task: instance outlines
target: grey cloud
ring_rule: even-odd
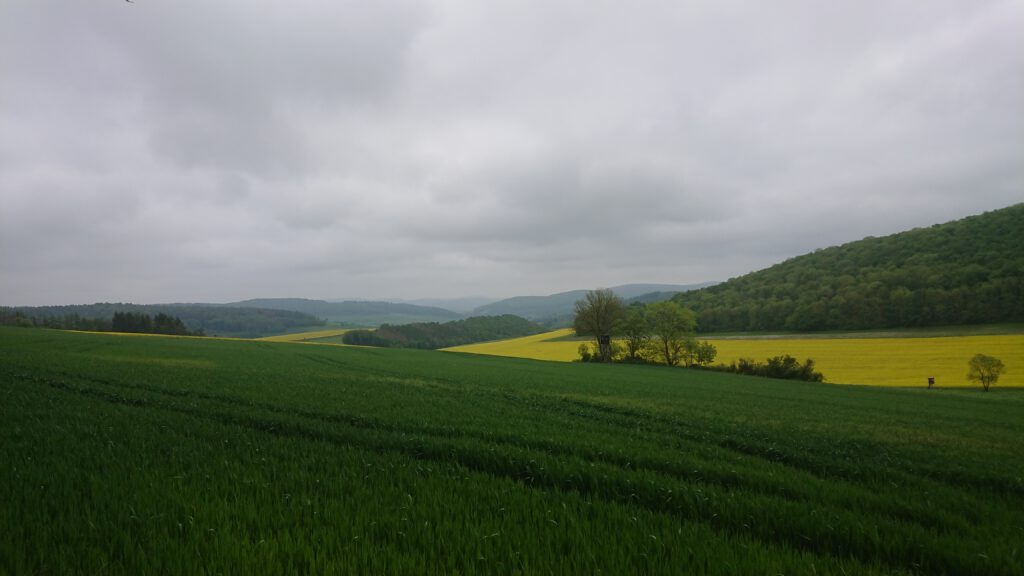
[[[282,11],[277,4],[228,3],[188,12],[162,6],[163,19],[147,22],[158,35],[153,43],[138,37],[135,69],[147,78],[144,97],[149,116],[155,120],[151,138],[155,149],[186,166],[224,167],[256,173],[293,177],[317,168],[304,161],[309,152],[301,128],[306,113],[320,114],[345,106],[363,107],[388,97],[403,69],[403,58],[421,20],[420,10],[405,2],[362,3],[336,2],[310,13],[310,5],[300,4]]]
[[[101,300],[226,300],[265,295],[414,297],[483,293],[498,296],[635,282],[691,282],[728,278],[822,246],[939,222],[1018,202],[1024,178],[1024,39],[1024,8],[1016,1],[941,0],[927,3],[784,1],[591,3],[515,1],[258,2],[75,2],[14,0],[0,8],[0,305]]]

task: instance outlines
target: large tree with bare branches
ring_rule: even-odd
[[[612,360],[612,352],[611,337],[618,325],[625,316],[625,307],[622,299],[611,291],[611,290],[590,290],[584,298],[576,302],[574,327],[578,335],[584,335],[593,336],[597,344],[597,359],[602,362],[608,362]]]

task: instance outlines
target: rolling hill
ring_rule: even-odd
[[[510,298],[479,307],[472,311],[472,316],[488,316],[510,314],[522,317],[549,326],[567,325],[571,323],[575,302],[586,294],[587,290],[581,289],[544,296],[522,296]],[[612,291],[624,299],[644,299],[651,295],[658,295],[653,301],[669,299],[674,294],[707,286],[713,283],[704,283],[691,285],[643,284],[632,284],[613,287]]]
[[[385,323],[394,325],[421,322],[441,322],[459,319],[463,316],[447,309],[398,303],[367,301],[352,301],[334,302],[297,298],[267,298],[248,300],[226,304],[225,306],[251,307],[299,312],[332,322],[338,322],[358,326],[377,326]]]
[[[256,306],[230,307],[213,304],[161,304],[145,305],[126,303],[95,303],[97,304],[29,307],[0,308],[0,324],[7,323],[5,317],[20,314],[36,325],[55,328],[72,328],[75,318],[109,321],[116,312],[155,315],[160,313],[181,319],[190,331],[201,331],[211,336],[256,337],[286,332],[297,328],[321,325],[322,321],[313,316],[295,310],[271,309]]]
[[[484,296],[463,296],[465,297],[445,298],[418,298],[409,300],[397,299],[386,299],[383,301],[390,302],[408,304],[446,309],[463,314],[468,314],[477,308],[494,302],[500,299]]]
[[[877,238],[873,237],[816,251],[714,286],[673,296],[674,300],[696,311],[701,332],[746,331],[824,331],[1024,322],[1024,204],[1020,204],[951,222]]]

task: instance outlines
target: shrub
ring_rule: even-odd
[[[815,364],[814,360],[809,358],[802,364],[795,358],[789,355],[771,357],[763,364],[752,359],[742,358],[730,365],[718,365],[715,369],[717,370],[747,375],[814,382],[824,382],[825,378],[822,373],[814,370]]]
[[[590,350],[590,346],[586,343],[581,343],[578,348],[578,353],[580,357],[579,361],[584,362],[589,362],[593,360],[593,356]]]

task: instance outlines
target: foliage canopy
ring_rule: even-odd
[[[666,365],[675,366],[682,360],[687,339],[692,338],[696,331],[696,322],[693,312],[672,301],[663,301],[648,305],[646,315],[651,335],[649,343],[653,353]]]
[[[702,332],[743,331],[802,331],[845,330],[973,324],[1024,321],[1024,203],[1006,208],[948,223],[877,238],[869,238],[796,257],[766,269],[707,288],[675,295],[673,300],[695,311]]]

